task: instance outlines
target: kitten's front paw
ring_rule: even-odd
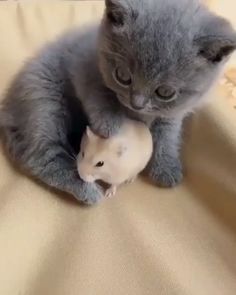
[[[159,159],[159,162],[158,160],[154,163],[150,163],[149,167],[148,168],[148,173],[152,180],[162,187],[173,187],[177,185],[182,181],[183,177],[182,165],[179,159],[170,158],[168,159]]]
[[[86,205],[92,205],[98,203],[102,198],[104,194],[102,188],[96,184],[94,183],[88,183],[84,182],[80,188],[79,191],[77,195],[77,199]]]
[[[90,122],[92,130],[98,135],[105,138],[108,138],[114,135],[118,132],[120,127],[121,127],[123,120],[122,116],[109,114],[101,114],[101,117],[96,120],[94,120]]]

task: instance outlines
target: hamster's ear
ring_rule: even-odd
[[[117,154],[119,158],[120,157],[124,155],[124,154],[127,150],[127,146],[124,144],[120,144],[120,145],[117,150]]]
[[[230,55],[236,48],[236,33],[229,22],[221,17],[215,16],[211,16],[203,25],[203,33],[195,39],[194,43],[198,46],[199,52],[199,56],[203,57],[208,61],[212,63],[216,64],[222,61]]]
[[[86,129],[86,133],[87,137],[91,140],[96,138],[97,137],[93,132],[89,126],[87,126]]]

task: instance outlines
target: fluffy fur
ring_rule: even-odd
[[[95,182],[96,180],[100,180],[113,186],[113,189],[116,190],[116,187],[135,178],[147,165],[152,155],[153,147],[152,136],[147,126],[143,123],[136,121],[126,119],[120,128],[117,134],[108,138],[102,138],[96,135],[88,128],[82,139],[80,152],[77,160],[78,170],[79,174],[84,181],[91,182]]]
[[[179,145],[182,121],[185,115],[201,102],[205,94],[214,82],[222,66],[236,46],[235,32],[227,21],[210,13],[198,0],[106,0],[106,9],[101,26],[97,26],[83,33],[76,31],[67,34],[52,44],[47,45],[35,58],[29,61],[12,83],[4,101],[0,116],[0,124],[10,156],[34,176],[48,185],[72,194],[80,201],[91,204],[97,202],[102,196],[100,188],[94,184],[87,184],[80,179],[76,170],[75,152],[76,138],[80,138],[86,124],[89,123],[92,129],[101,136],[108,137],[116,133],[126,116],[146,122],[151,127],[154,143],[154,153],[149,165],[148,172],[151,178],[158,184],[169,187],[178,184],[182,178],[182,168],[179,156]]]

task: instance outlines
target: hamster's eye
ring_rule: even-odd
[[[103,163],[105,162],[101,161],[99,162],[94,166],[99,167],[101,167],[105,164]]]
[[[85,154],[86,153],[82,152],[82,158],[84,158]]]

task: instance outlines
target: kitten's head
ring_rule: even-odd
[[[224,63],[236,47],[236,36],[235,32],[227,21],[209,12],[206,8],[196,0],[106,0],[106,9],[101,28],[99,51],[100,57],[100,68],[106,85],[116,93],[118,98],[123,105],[139,113],[169,117],[177,115],[192,109],[201,99],[213,83]]]

